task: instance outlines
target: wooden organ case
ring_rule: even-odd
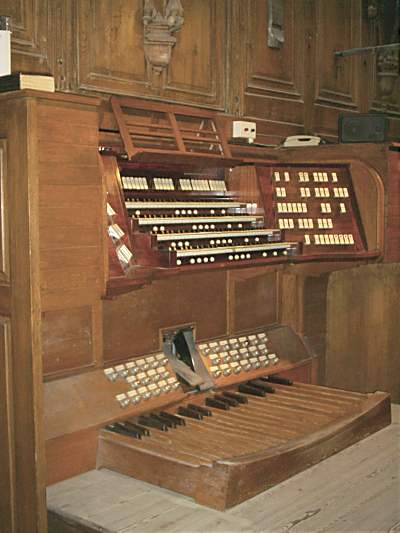
[[[43,423],[36,421],[45,442],[47,483],[53,483],[96,467],[105,467],[187,494],[201,503],[220,509],[230,507],[285,479],[390,423],[390,396],[384,392],[356,393],[317,385],[320,358],[293,318],[296,286],[284,283],[285,272],[345,269],[349,266],[380,260],[385,256],[385,191],[379,171],[360,160],[337,151],[319,160],[318,151],[296,155],[228,145],[223,118],[207,110],[124,98],[112,98],[110,110],[93,98],[25,92],[2,97],[1,105],[22,110],[35,127],[28,140],[32,159],[28,179],[18,165],[9,165],[21,182],[32,179],[38,191],[29,198],[35,215],[30,223],[40,230],[34,249],[37,300],[36,319],[36,376],[43,376]],[[9,121],[0,133],[13,143],[17,138],[15,122]]]

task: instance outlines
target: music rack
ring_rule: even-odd
[[[169,162],[173,164],[178,156],[181,164],[210,164],[210,160],[214,161],[215,166],[232,166],[238,163],[237,159],[232,158],[230,149],[216,113],[208,110],[191,107],[144,101],[136,98],[120,97],[111,97],[111,106],[118,125],[119,130],[128,159],[135,162],[156,164]]]

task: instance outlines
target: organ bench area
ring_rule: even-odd
[[[225,510],[391,423],[389,395],[371,387],[366,394],[317,386],[319,362],[323,366],[324,354],[297,316],[304,315],[318,335],[325,324],[312,311],[319,308],[320,284],[313,305],[304,306],[298,296],[296,271],[307,277],[307,288],[314,288],[312,275],[385,260],[385,174],[338,147],[329,157],[320,157],[318,150],[289,158],[283,151],[230,145],[224,132],[229,119],[209,110],[115,97],[110,103],[86,96],[21,91],[0,95],[0,112],[7,118],[0,123],[0,259],[0,332],[0,390],[4,395],[0,437],[0,463],[7,464],[13,456],[18,467],[4,477],[5,494],[18,495],[17,510],[43,497],[45,484],[53,484],[95,468],[109,468],[187,495],[214,508]],[[375,151],[378,161],[383,151]]]

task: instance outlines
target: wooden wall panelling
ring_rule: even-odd
[[[304,319],[303,308],[304,310],[303,300],[304,278],[298,275],[295,268],[285,268],[280,272],[279,279],[279,312],[278,319],[279,323],[290,326],[294,331],[300,335],[303,335],[304,323]]]
[[[399,346],[400,342],[398,325],[400,320],[399,307],[400,268],[398,264],[366,265],[350,271],[332,273],[328,284],[327,307],[327,338],[326,385],[335,387],[361,391],[383,390],[391,393],[394,401],[400,401],[400,386],[399,381],[400,369]]]
[[[400,142],[395,145],[389,148],[388,155],[388,169],[387,192],[387,227],[385,243],[385,260],[400,262]]]
[[[10,267],[9,244],[9,211],[8,194],[7,171],[6,167],[7,163],[6,151],[7,145],[6,140],[0,138],[0,284],[4,283],[8,284],[10,280]]]
[[[0,393],[3,415],[0,420],[2,440],[0,465],[2,484],[2,500],[8,506],[2,516],[2,525],[8,533],[24,531],[38,533],[46,530],[46,518],[42,414],[42,372],[40,326],[39,262],[38,235],[38,194],[36,128],[36,102],[19,94],[9,101],[6,95],[0,96],[0,114],[3,118],[0,128],[0,135],[7,135],[7,172],[13,179],[3,179],[2,183],[7,184],[4,200],[8,205],[10,225],[10,282],[2,280],[0,289],[2,306],[0,355],[1,365]]]
[[[169,69],[164,77],[161,73],[158,80],[148,76],[143,47],[143,0],[136,0],[129,2],[125,0],[77,0],[77,19],[76,62],[78,70],[78,89],[92,90],[109,93],[153,97],[192,103],[222,109],[224,101],[225,0],[204,0],[200,2],[182,1],[185,21],[180,31],[176,33],[177,42],[172,51],[172,57]]]
[[[0,440],[0,491],[2,495],[0,502],[0,515],[2,519],[2,527],[7,531],[11,532],[15,531],[17,510],[16,507],[17,502],[15,496],[16,489],[15,482],[15,458],[14,449],[15,445],[13,429],[13,419],[12,404],[13,400],[12,379],[12,359],[11,336],[11,327],[10,318],[5,316],[0,316],[0,392],[1,396],[0,409],[0,419],[1,423]]]
[[[40,211],[40,255],[43,329],[43,355],[44,371],[47,376],[95,365],[101,360],[101,347],[102,335],[100,298],[104,291],[103,257],[104,203],[102,179],[98,165],[98,128],[97,99],[79,98],[59,96],[40,100],[38,107],[38,134],[40,189],[39,201]]]
[[[232,335],[242,332],[252,330],[256,328],[277,323],[278,295],[277,270],[270,268],[264,268],[252,268],[228,272],[228,288],[229,334]]]
[[[363,82],[360,77],[360,56],[352,56],[345,58],[335,59],[334,52],[338,50],[342,50],[361,46],[361,3],[357,0],[338,0],[334,2],[327,2],[323,0],[315,0],[314,45],[315,61],[313,69],[310,73],[315,85],[315,98],[313,102],[313,122],[312,127],[313,131],[325,137],[336,138],[339,113],[359,112],[359,94],[362,89]]]
[[[53,27],[50,15],[50,0],[2,0],[1,5],[1,15],[10,15],[12,22],[12,71],[19,71],[45,73],[50,73],[54,74],[54,66],[53,43],[57,38],[53,31]]]
[[[267,43],[268,19],[268,4],[266,0],[241,0],[233,3],[232,9],[231,40],[231,50],[229,79],[230,85],[230,111],[252,118],[259,118],[257,134],[263,133],[263,142],[278,143],[282,137],[302,133],[305,113],[304,100],[305,85],[309,83],[306,74],[308,59],[305,48],[306,3],[302,0],[285,0],[284,5],[284,31],[285,41],[280,49],[270,48]]]
[[[104,300],[103,305],[104,335],[104,360],[108,362],[126,359],[133,356],[154,352],[160,349],[160,340],[159,333],[160,329],[190,323],[196,323],[196,336],[198,340],[226,335],[227,331],[226,284],[226,271],[190,274],[154,281],[152,285],[135,292],[120,297],[114,301]]]

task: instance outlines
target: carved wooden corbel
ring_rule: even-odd
[[[143,20],[144,30],[144,51],[150,77],[155,74],[159,77],[168,68],[171,58],[172,49],[176,42],[176,38],[172,35],[180,30],[184,22],[183,9],[180,0],[169,0],[164,3],[164,16],[154,7],[153,0],[144,0]]]

